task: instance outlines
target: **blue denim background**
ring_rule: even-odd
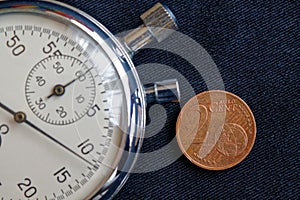
[[[200,169],[192,164],[183,156],[171,165],[158,171],[144,174],[133,174],[115,199],[300,199],[300,125],[300,109],[299,105],[300,93],[300,1],[292,0],[277,1],[273,0],[234,0],[182,0],[178,1],[161,0],[171,8],[178,20],[181,32],[193,38],[207,50],[217,65],[225,84],[226,90],[234,93],[246,101],[253,111],[257,124],[257,138],[253,149],[248,157],[240,165],[225,171],[213,172]],[[95,0],[65,0],[63,1],[81,9],[93,16],[108,28],[112,33],[117,33],[137,27],[141,22],[138,16],[155,4],[157,0],[141,0],[135,1],[113,0],[109,1]],[[137,66],[146,63],[159,62],[173,67],[184,75],[191,83],[196,93],[205,91],[206,87],[201,77],[195,75],[186,61],[166,52],[151,50],[143,50],[134,59]],[[166,105],[168,120],[162,131],[154,137],[145,140],[142,152],[148,152],[166,145],[175,135],[175,125],[177,116],[180,110],[178,104]],[[141,74],[142,79],[148,74]],[[187,95],[182,90],[182,96]],[[168,73],[166,70],[159,73]]]

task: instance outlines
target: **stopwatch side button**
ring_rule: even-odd
[[[178,81],[175,79],[170,79],[172,80],[168,80],[152,83],[145,85],[144,86],[146,97],[147,103],[150,104],[158,104],[174,102],[179,102],[180,100],[180,93]]]
[[[140,16],[144,24],[135,29],[128,34],[121,38],[121,41],[128,51],[131,56],[140,49],[154,41],[161,42],[169,36],[176,30],[178,29],[177,21],[175,17],[168,7],[158,2],[156,5]]]
[[[176,30],[178,29],[177,21],[174,15],[167,6],[160,3],[158,3],[150,9],[148,11],[141,15],[141,18],[144,23],[144,24],[152,34],[153,37],[159,42],[163,41],[165,39],[169,36]]]

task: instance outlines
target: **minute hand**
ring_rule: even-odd
[[[61,96],[61,94],[63,94],[66,88],[72,84],[76,81],[80,79],[82,77],[83,77],[94,68],[92,67],[90,68],[83,74],[77,77],[66,84],[64,85],[57,85],[55,86],[53,91],[52,94],[51,94],[46,98],[48,99],[52,98],[51,97],[56,95],[57,96]],[[56,87],[60,87],[62,89],[60,90],[64,90],[59,94],[58,95],[55,89]]]
[[[68,151],[85,162],[92,166],[96,166],[95,165],[77,153],[59,141],[50,135],[48,134],[40,128],[35,125],[26,119],[24,122],[25,123],[38,132],[45,136],[52,141]]]

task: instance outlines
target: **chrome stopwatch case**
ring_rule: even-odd
[[[117,39],[102,25],[90,16],[75,8],[56,1],[0,1],[0,59],[1,63],[0,84],[1,91],[0,106],[0,200],[36,199],[41,200],[82,199],[109,199],[121,188],[128,176],[141,146],[145,125],[146,106],[148,102],[176,101],[177,95],[177,81],[164,81],[143,86],[131,60],[131,56],[140,48],[153,41],[161,41],[170,34],[170,29],[177,29],[175,18],[166,6],[158,4],[141,16],[144,24],[124,37]]]

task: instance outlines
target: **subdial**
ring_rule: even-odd
[[[94,102],[96,94],[96,89],[94,77],[92,71],[94,70],[93,66],[88,66],[76,58],[65,55],[48,57],[36,64],[31,70],[27,78],[25,90],[26,99],[30,108],[37,117],[46,122],[55,125],[65,125],[73,123],[85,116],[85,115],[92,106]]]

